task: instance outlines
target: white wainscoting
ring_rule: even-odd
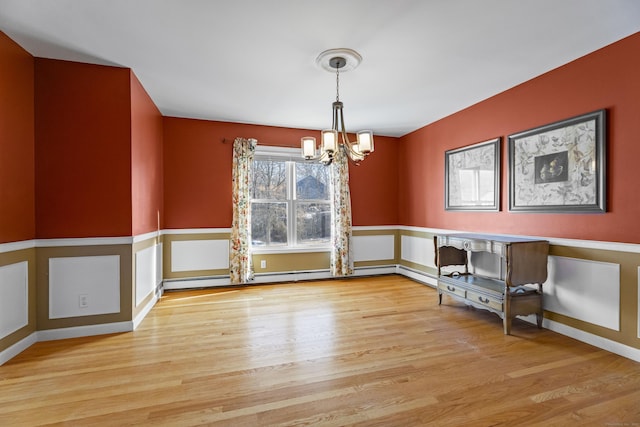
[[[156,245],[156,289],[161,285],[164,278],[163,271],[163,243]]]
[[[197,240],[171,241],[171,271],[174,272],[225,269],[229,269],[229,240],[225,239],[217,240]]]
[[[401,249],[402,259],[411,262],[425,266],[435,268],[435,253],[433,239],[431,238],[424,238],[420,237],[403,235],[401,238]]]
[[[162,280],[162,252],[161,245],[154,245],[137,252],[135,256],[136,267],[135,282],[136,307],[151,293],[153,293]]]
[[[27,325],[29,312],[28,301],[28,262],[25,261],[0,267],[0,338],[5,337],[14,332]]]
[[[556,256],[549,256],[548,280],[544,285],[544,308],[550,311],[617,331],[620,331],[620,265],[618,264]]]
[[[353,246],[354,261],[366,261],[391,260],[395,258],[394,243],[395,236],[391,235],[375,235],[373,236],[353,236],[352,240]]]
[[[471,252],[468,254],[469,258],[469,269],[471,273],[478,275],[484,276],[505,278],[505,269],[502,265],[502,259],[499,255],[486,252]]]
[[[50,319],[116,313],[120,313],[120,257],[116,255],[100,256],[65,257],[49,259],[49,315]],[[81,299],[86,300],[86,306],[81,307]]]

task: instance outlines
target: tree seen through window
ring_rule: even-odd
[[[256,156],[254,163],[253,190],[251,203],[252,245],[256,247],[277,247],[319,245],[329,244],[331,233],[331,219],[329,174],[326,166],[316,163],[308,163]]]

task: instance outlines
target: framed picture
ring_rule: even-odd
[[[509,211],[532,212],[563,212],[574,213],[606,211],[606,110],[600,110],[508,136],[509,192]]]
[[[445,210],[452,211],[498,211],[500,202],[500,164],[501,138],[491,140],[445,152]]]

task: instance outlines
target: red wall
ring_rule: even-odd
[[[401,189],[400,202],[400,223],[404,225],[448,229],[595,240],[640,243],[640,206],[637,195],[637,186],[640,180],[638,127],[640,116],[640,32],[629,37],[405,136],[401,139],[399,184]],[[606,107],[608,115],[608,212],[604,214],[533,214],[508,212],[508,195],[507,136],[511,134]],[[497,213],[475,213],[445,212],[444,207],[444,151],[498,137],[503,136],[501,193],[502,211]]]
[[[163,152],[162,143],[162,117],[159,111],[133,72],[131,72],[131,150],[132,226],[133,236],[162,229],[163,182],[162,159]]]
[[[36,58],[35,64],[36,212],[37,238],[106,237],[131,235],[132,202],[131,189],[131,86],[129,69]]]
[[[634,35],[398,139],[376,137],[376,152],[359,167],[351,166],[351,182],[354,225],[403,225],[447,229],[640,243],[640,227],[635,226],[640,213],[634,190],[640,174],[636,161],[640,154],[635,131],[640,111],[640,34]],[[238,136],[257,138],[260,144],[299,147],[299,138],[313,131],[306,130],[162,117],[129,69],[34,58],[0,32],[0,90],[0,225],[0,243],[37,238],[125,236],[166,228],[188,228],[229,227],[231,223],[231,151],[233,139]],[[508,212],[507,135],[601,108],[608,110],[608,212],[604,214],[533,214]],[[444,151],[503,136],[501,212],[495,213],[444,212]]]
[[[350,187],[352,203],[353,226],[399,225],[398,204],[398,174],[399,170],[398,161],[398,138],[374,136],[375,151],[357,167],[350,163]]]
[[[262,145],[299,147],[301,137],[314,132],[308,130],[164,117],[164,175],[165,229],[190,228],[229,228],[232,220],[231,187],[232,144],[236,137],[255,138]],[[397,166],[396,139],[379,137],[375,140],[376,152],[358,167],[351,166],[351,184],[354,225],[368,225],[397,224]]]
[[[35,178],[34,161],[34,60],[32,56],[0,31],[0,207],[0,243],[33,239],[35,235],[35,212],[34,183]]]

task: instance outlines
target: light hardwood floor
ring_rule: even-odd
[[[445,296],[439,307],[436,290],[400,276],[373,277],[166,293],[135,332],[38,343],[0,367],[0,426],[72,425],[87,426],[163,425],[176,426],[205,425],[255,426],[273,425],[462,426],[585,426],[640,426],[640,364],[519,320],[514,322],[512,336],[503,335],[501,321],[496,315],[467,307]]]

